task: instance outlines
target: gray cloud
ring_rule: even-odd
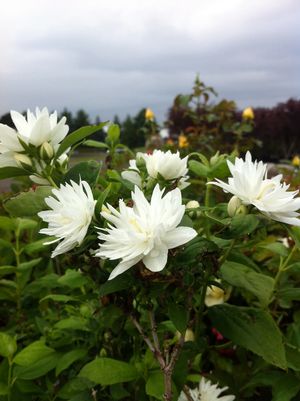
[[[61,109],[65,106],[73,110],[83,107],[93,116],[99,114],[104,119],[111,118],[115,113],[123,117],[128,113],[134,114],[142,107],[150,106],[162,120],[176,93],[189,93],[196,73],[209,85],[214,86],[220,96],[235,100],[240,108],[250,105],[270,106],[291,96],[299,98],[300,88],[299,68],[300,64],[299,24],[300,8],[295,1],[278,0],[275,5],[270,1],[266,1],[270,7],[265,7],[259,2],[248,3],[250,9],[245,11],[241,6],[244,2],[233,0],[226,2],[212,1],[217,8],[230,3],[231,10],[222,9],[225,18],[204,2],[206,12],[201,16],[201,9],[196,1],[189,0],[190,13],[199,12],[199,21],[180,7],[165,15],[159,14],[148,8],[144,14],[137,2],[131,1],[131,13],[139,7],[140,19],[136,21],[136,16],[125,12],[118,18],[115,8],[110,9],[106,1],[106,16],[97,20],[96,16],[85,19],[79,24],[81,7],[68,18],[68,25],[63,18],[53,30],[51,25],[30,28],[26,24],[23,35],[17,34],[11,44],[9,68],[0,74],[1,91],[3,95],[0,99],[0,114],[12,108],[21,110],[25,108],[46,105],[50,108]],[[96,2],[90,1],[95,10],[99,10]],[[233,14],[235,3],[237,8]],[[49,1],[43,3],[49,6]]]

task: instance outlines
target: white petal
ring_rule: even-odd
[[[168,232],[166,236],[165,243],[169,250],[170,249],[175,248],[188,242],[197,236],[197,232],[193,228],[187,227],[178,227]]]
[[[146,268],[153,272],[158,272],[162,270],[163,270],[166,265],[168,256],[168,250],[165,246],[160,248],[155,248],[147,255],[142,259],[144,264],[145,264]]]

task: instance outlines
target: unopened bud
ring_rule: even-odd
[[[229,216],[232,217],[236,215],[239,208],[240,208],[242,204],[240,200],[237,196],[233,196],[230,200],[227,207],[227,211]]]
[[[184,341],[186,342],[190,341],[194,341],[195,340],[195,336],[194,332],[190,329],[187,329],[185,333]]]
[[[210,158],[210,165],[213,166],[216,164],[219,159],[219,150],[215,155]]]
[[[155,116],[153,111],[149,108],[147,108],[145,112],[145,119],[149,121],[153,121]]]
[[[255,116],[254,113],[253,109],[250,107],[246,108],[245,108],[242,114],[242,118],[246,120],[253,120]]]
[[[45,142],[41,145],[40,150],[40,154],[41,158],[45,160],[54,158],[53,157],[54,153],[54,151],[52,146],[49,142]]]
[[[194,218],[200,217],[201,213],[201,211],[199,210],[192,210],[194,209],[198,209],[200,206],[199,202],[195,200],[191,200],[186,204],[186,208],[188,211],[188,216],[193,219]]]
[[[27,155],[19,153],[15,153],[14,157],[18,165],[23,168],[27,168],[28,166],[32,166],[32,162],[30,158]]]
[[[241,205],[237,210],[236,214],[239,215],[246,215],[248,214],[248,210],[246,206],[245,205]]]
[[[293,157],[292,161],[292,165],[296,167],[299,167],[300,165],[300,159],[298,155],[297,155]]]

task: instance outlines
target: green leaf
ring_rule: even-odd
[[[66,303],[72,301],[76,301],[78,300],[74,297],[68,295],[60,294],[50,294],[40,299],[40,303],[41,303],[47,300],[52,300],[55,302],[61,302]]]
[[[274,285],[274,279],[271,277],[254,271],[250,268],[241,264],[230,261],[226,261],[221,267],[221,274],[223,279],[227,282],[233,286],[241,288],[246,290],[250,292],[258,298],[264,306],[268,305],[273,293]]]
[[[38,224],[37,221],[31,219],[21,218],[17,218],[16,221],[17,226],[20,231],[26,230],[30,230],[36,228]]]
[[[235,343],[249,350],[262,357],[265,361],[283,369],[287,368],[284,345],[281,333],[271,316],[267,311],[249,307],[242,307],[226,304],[209,307],[208,314],[215,328],[221,332],[221,334]]]
[[[231,236],[236,237],[238,237],[244,235],[248,235],[252,233],[257,227],[259,223],[259,220],[257,216],[252,214],[248,214],[250,215],[237,215],[233,217],[231,222],[229,231],[230,231]]]
[[[107,134],[107,136],[106,140],[107,140],[112,143],[115,144],[119,141],[120,135],[120,130],[119,126],[115,124],[111,124],[109,127]]]
[[[0,355],[4,357],[11,358],[16,351],[17,349],[17,344],[15,338],[6,333],[0,332]]]
[[[63,355],[58,362],[56,368],[56,376],[57,376],[63,371],[66,369],[77,360],[79,359],[83,359],[87,354],[87,350],[85,349],[75,349]]]
[[[28,217],[36,217],[37,213],[48,208],[45,202],[45,197],[46,197],[52,194],[52,187],[45,186],[41,186],[34,190],[30,190],[27,192],[23,192],[12,198],[11,198],[4,202],[4,207],[12,216],[21,217],[27,216]]]
[[[164,392],[164,379],[163,375],[161,371],[154,371],[152,372],[151,372],[148,379],[146,383],[146,394],[151,397],[153,397],[160,400],[163,400]]]
[[[287,363],[288,367],[296,371],[300,371],[300,349],[291,344],[286,344],[285,351],[286,351],[286,355]]]
[[[84,142],[85,147],[86,146],[102,149],[107,149],[109,148],[108,145],[102,142],[97,141],[93,140],[88,140]]]
[[[194,160],[190,160],[188,164],[190,170],[198,176],[207,178],[209,172],[209,168],[205,165],[204,164]]]
[[[24,262],[19,265],[17,269],[19,271],[26,271],[34,267],[39,264],[42,259],[43,258],[38,258],[31,260],[28,262]]]
[[[69,401],[71,401],[72,397],[77,395],[81,393],[85,390],[92,387],[93,383],[89,381],[89,380],[82,377],[76,377],[69,379],[69,380],[60,390],[58,393],[59,398],[65,399]]]
[[[171,321],[172,321],[176,328],[180,333],[184,333],[187,327],[188,319],[188,314],[186,308],[183,307],[174,303],[173,303],[169,305],[168,312],[169,317]]]
[[[68,269],[67,269],[66,273],[58,279],[58,283],[61,285],[66,286],[70,288],[79,288],[87,284],[88,280],[86,276],[85,276],[79,271]]]
[[[138,378],[138,373],[134,366],[124,362],[108,358],[98,358],[84,366],[80,371],[79,376],[87,378],[97,384],[104,385],[110,385],[118,383],[131,381]]]
[[[26,380],[32,380],[37,378],[43,376],[51,370],[54,369],[60,359],[61,354],[55,352],[43,357],[29,365],[20,366],[16,366],[14,370],[14,376]]]
[[[31,173],[23,169],[16,167],[3,167],[1,168],[0,169],[0,179],[4,179],[11,178],[19,176],[23,176],[30,175]]]
[[[29,366],[33,364],[43,358],[47,357],[55,352],[54,349],[50,348],[51,347],[46,346],[45,342],[41,340],[39,340],[32,343],[22,350],[15,356],[14,361],[15,364],[23,366]]]
[[[0,266],[0,277],[6,275],[14,273],[16,271],[16,267],[15,266],[11,266],[7,265],[8,266]]]
[[[82,162],[77,164],[69,170],[63,179],[63,182],[70,182],[71,180],[79,184],[80,180],[88,182],[88,184],[92,187],[94,186],[97,180],[101,167],[101,163],[92,160],[90,161]]]
[[[0,229],[3,230],[10,231],[14,231],[16,227],[16,223],[15,219],[9,218],[11,217],[4,216],[0,216]]]
[[[24,248],[25,253],[29,255],[30,256],[41,251],[46,251],[51,244],[45,244],[45,242],[50,242],[56,238],[54,237],[47,237],[40,239],[31,243],[27,244]]]
[[[97,200],[95,208],[95,216],[97,216],[101,213],[102,209],[102,207],[106,199],[110,193],[112,186],[112,184],[109,184],[105,190],[101,193]]]
[[[82,141],[87,137],[100,130],[106,125],[107,125],[107,121],[95,126],[87,126],[80,128],[67,136],[61,143],[56,153],[55,158],[56,159],[61,155],[69,148],[76,144],[77,144]]]
[[[116,292],[126,289],[129,289],[133,283],[132,276],[128,274],[124,274],[120,275],[113,279],[105,282],[105,283],[100,286],[99,295],[101,297]]]
[[[6,383],[0,382],[0,396],[7,395],[8,393],[8,387]]]
[[[287,257],[289,252],[288,253],[288,249],[282,244],[278,242],[273,242],[275,243],[272,243],[264,245],[259,245],[259,249],[260,248],[266,249],[274,253],[278,254],[283,257]]]
[[[78,317],[68,317],[70,318],[63,319],[57,322],[54,326],[56,328],[62,330],[75,330],[90,331],[90,329],[88,326],[88,322],[86,319]]]

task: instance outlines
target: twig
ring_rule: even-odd
[[[188,401],[194,401],[190,393],[190,388],[189,390],[188,386],[184,385],[183,390],[183,391],[186,396]]]

